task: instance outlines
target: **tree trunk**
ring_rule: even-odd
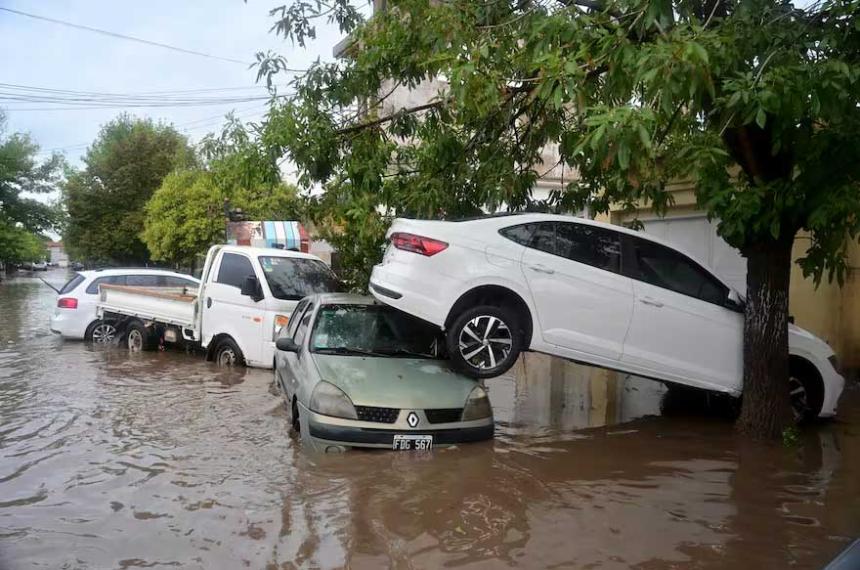
[[[737,429],[744,434],[759,438],[777,439],[793,422],[788,389],[789,368],[788,351],[788,309],[792,246],[794,233],[775,240],[769,240],[744,248],[743,252],[747,259],[747,298],[744,329],[744,356],[743,399],[741,413],[737,421]]]

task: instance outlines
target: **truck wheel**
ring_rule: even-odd
[[[522,341],[519,323],[514,312],[504,307],[485,305],[471,308],[465,311],[454,320],[446,334],[446,344],[451,363],[454,368],[466,375],[477,379],[494,377],[502,374],[513,366],[521,350]]]
[[[130,352],[139,352],[153,350],[156,345],[155,339],[145,325],[139,321],[133,321],[127,326],[126,333],[126,343]]]
[[[110,344],[116,337],[117,332],[116,328],[113,324],[100,320],[96,320],[87,327],[84,337],[85,341],[91,342],[97,344]]]
[[[219,366],[244,366],[244,357],[238,345],[231,338],[225,338],[219,342],[215,350],[214,357],[215,363]]]

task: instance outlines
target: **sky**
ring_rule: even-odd
[[[235,60],[231,62],[188,54],[46,22],[0,10],[0,84],[77,91],[137,94],[146,92],[223,89],[186,95],[194,98],[266,96],[266,90],[255,83],[256,71],[242,62],[253,62],[257,51],[273,50],[287,57],[290,67],[305,68],[317,58],[331,60],[333,46],[343,37],[335,25],[318,25],[317,40],[303,49],[269,32],[273,21],[267,11],[290,0],[210,0],[194,2],[175,0],[118,1],[114,0],[0,0],[0,8],[12,9]],[[29,132],[43,153],[61,151],[72,165],[81,166],[80,157],[99,132],[100,126],[115,117],[122,109],[67,110],[69,105],[25,101],[10,103],[0,101],[7,116],[7,132]],[[207,106],[164,108],[128,108],[127,112],[172,123],[195,143],[208,132],[219,130],[224,114],[234,109],[241,120],[261,119],[265,110],[265,100]],[[10,92],[8,87],[0,86],[0,91]]]

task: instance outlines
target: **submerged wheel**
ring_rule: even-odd
[[[132,321],[128,326],[126,330],[126,345],[130,352],[139,352],[153,350],[155,343],[152,334],[142,322],[136,321]]]
[[[109,344],[113,342],[116,337],[117,332],[116,327],[112,324],[101,320],[97,320],[90,324],[85,333],[85,340],[91,342],[98,344]]]
[[[810,388],[803,379],[792,373],[789,379],[789,390],[790,400],[795,422],[798,423],[810,420],[817,416],[817,412],[813,410],[813,404],[811,400]]]
[[[238,345],[231,338],[225,338],[219,342],[215,350],[213,359],[218,366],[232,367],[233,366],[244,366],[244,357]]]
[[[521,350],[522,341],[519,324],[514,312],[504,307],[485,305],[468,309],[455,319],[446,334],[446,343],[452,365],[461,372],[474,378],[487,378],[501,375],[513,366]]]

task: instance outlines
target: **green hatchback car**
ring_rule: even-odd
[[[453,371],[446,360],[441,332],[432,325],[364,296],[328,293],[310,296],[300,302],[276,342],[275,382],[283,393],[293,429],[299,431],[304,445],[319,451],[336,452],[352,447],[370,447],[400,450],[428,450],[436,446],[491,439],[494,431],[492,410],[487,393],[479,382]]]

